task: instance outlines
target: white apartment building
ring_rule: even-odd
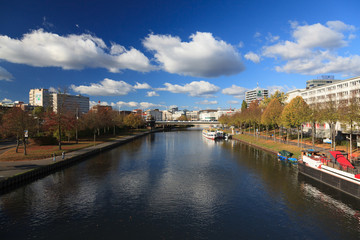
[[[162,121],[163,117],[163,112],[158,109],[149,110],[151,109],[145,111],[146,118],[152,118],[156,121]]]
[[[257,88],[254,89],[249,91],[245,92],[245,100],[248,105],[249,107],[249,105],[252,101],[257,100],[261,101],[262,100],[266,97],[268,97],[268,90],[257,87]]]
[[[38,89],[30,89],[29,94],[29,105],[36,106],[41,106],[45,108],[51,106],[50,94],[48,90],[49,89],[45,89],[42,88]]]
[[[185,113],[187,114],[186,115],[189,121],[198,121],[199,119],[199,111],[189,111]]]
[[[53,111],[56,112],[63,107],[65,110],[71,112],[75,114],[80,114],[87,113],[89,110],[89,97],[85,97],[80,95],[71,95],[65,94],[53,93],[51,94],[52,98],[52,101]]]
[[[173,116],[172,112],[165,110],[166,111],[162,111],[162,117],[163,121],[171,121],[173,120]]]
[[[341,104],[342,102],[346,103],[345,102],[352,97],[360,98],[360,76],[356,77],[329,84],[309,89],[299,89],[288,92],[288,96],[287,103],[297,96],[300,96],[310,105],[332,101],[336,104]],[[319,128],[324,130],[328,130],[329,128],[328,124],[320,124]],[[341,131],[341,123],[336,123],[336,129]]]

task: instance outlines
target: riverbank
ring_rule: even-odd
[[[279,140],[277,141],[272,140],[268,139],[263,139],[261,136],[255,137],[251,135],[245,134],[240,134],[238,135],[233,135],[233,139],[255,147],[274,154],[277,155],[278,152],[282,150],[286,150],[293,153],[294,157],[298,158],[301,154],[301,148],[296,146],[290,145],[285,143],[281,143]]]
[[[92,146],[67,153],[63,159],[61,155],[54,158],[50,157],[43,159],[37,160],[15,161],[0,162],[0,192],[7,191],[20,185],[40,178],[80,161],[84,160],[88,157],[113,148],[138,138],[154,132],[160,131],[162,130],[153,130],[119,138],[93,146]]]

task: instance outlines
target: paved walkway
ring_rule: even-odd
[[[52,164],[59,161],[63,161],[61,154],[60,156],[56,156],[56,160],[54,162],[53,158],[48,158],[39,160],[17,161],[0,162],[0,181],[9,177],[11,177],[40,167]],[[149,132],[141,133],[135,135],[127,136],[111,141],[99,144],[98,145],[70,152],[65,154],[65,160],[81,155],[91,152],[97,149],[102,149],[112,145],[121,143],[140,136],[148,134]]]

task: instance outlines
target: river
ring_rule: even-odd
[[[360,201],[347,196],[298,174],[296,166],[281,162],[273,155],[235,141],[214,141],[203,138],[199,130],[191,129],[183,131],[161,132],[149,135],[93,157],[73,166],[0,196],[0,239],[174,239],[352,239],[358,239],[360,235]]]

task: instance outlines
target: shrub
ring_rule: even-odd
[[[56,145],[58,142],[57,138],[56,138],[52,136],[38,136],[33,138],[34,142],[38,145]]]

